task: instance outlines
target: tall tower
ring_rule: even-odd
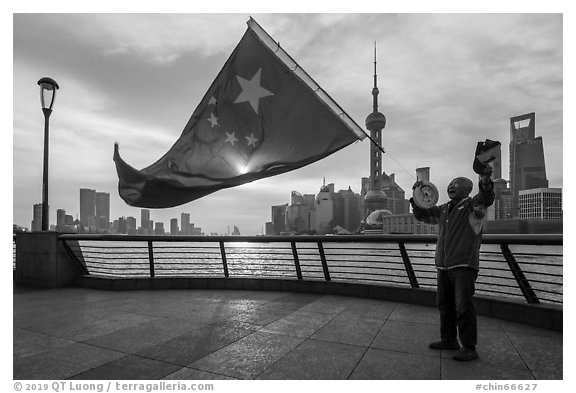
[[[150,234],[152,233],[148,231],[150,230],[151,232],[152,226],[150,219],[150,210],[146,209],[141,209],[141,233],[144,234]]]
[[[188,213],[181,213],[181,226],[180,230],[182,234],[187,235],[189,235],[190,221],[190,214]]]
[[[95,226],[96,222],[96,191],[92,189],[80,188],[80,222],[82,226]]]
[[[366,126],[369,131],[372,142],[370,146],[370,182],[369,189],[365,197],[365,212],[366,216],[376,210],[386,208],[386,195],[382,190],[382,151],[374,144],[376,143],[381,147],[382,135],[382,131],[386,124],[386,117],[378,111],[378,98],[379,90],[377,86],[376,61],[376,45],[375,43],[374,54],[374,86],[372,90],[373,100],[373,112],[366,117]]]
[[[96,224],[97,228],[103,230],[108,228],[110,220],[110,194],[103,192],[95,192],[95,200]]]
[[[530,113],[510,118],[510,187],[513,199],[513,216],[517,218],[519,214],[518,207],[518,200],[520,191],[531,189],[548,187],[542,138],[535,136],[535,112]],[[528,124],[524,125],[526,121]]]

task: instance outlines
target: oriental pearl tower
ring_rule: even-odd
[[[365,197],[364,203],[366,216],[375,210],[385,209],[387,204],[386,194],[382,190],[382,152],[378,146],[381,146],[382,138],[382,131],[385,127],[386,123],[386,116],[378,111],[378,97],[379,91],[377,85],[376,62],[376,44],[374,51],[374,86],[372,90],[373,100],[373,112],[368,115],[366,119],[366,126],[370,133],[370,137],[373,141],[370,145],[370,178],[369,189]]]

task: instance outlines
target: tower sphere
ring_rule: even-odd
[[[370,130],[381,130],[385,128],[386,124],[386,119],[385,115],[379,112],[372,112],[367,116],[366,121],[366,128]]]

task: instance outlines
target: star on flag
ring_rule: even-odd
[[[253,132],[249,137],[247,136],[245,137],[247,141],[247,145],[250,146],[256,147],[256,143],[258,140],[258,139],[254,137]]]
[[[238,75],[236,77],[242,89],[242,91],[233,103],[249,102],[253,109],[258,114],[259,103],[259,99],[268,96],[274,95],[275,94],[260,86],[261,74],[261,68],[259,68],[255,75],[249,80],[246,79]]]
[[[235,137],[235,133],[234,132],[230,133],[226,132],[227,137],[226,138],[224,142],[230,143],[233,147],[235,145],[233,144],[239,140]]]
[[[210,115],[210,118],[206,119],[211,123],[211,127],[214,128],[215,126],[219,126],[218,121],[218,117],[214,116],[214,115],[212,112]]]

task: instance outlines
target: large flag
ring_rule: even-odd
[[[364,132],[271,38],[252,18],[248,22],[248,29],[190,118],[180,137],[167,153],[156,162],[140,171],[135,169],[122,160],[115,144],[114,158],[119,178],[119,194],[126,203],[133,206],[151,208],[163,208],[177,206],[197,199],[219,190],[287,172],[317,161],[364,137]]]

